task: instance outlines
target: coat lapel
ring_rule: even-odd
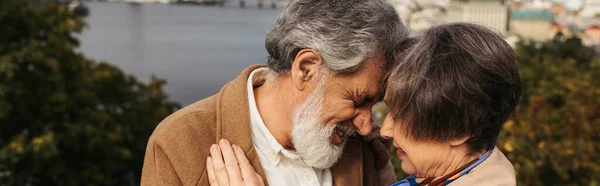
[[[363,185],[363,168],[362,161],[363,157],[362,150],[362,146],[360,141],[356,139],[348,139],[347,143],[344,149],[344,153],[341,158],[334,167],[330,168],[335,186]]]
[[[266,178],[257,153],[253,146],[251,132],[251,127],[249,111],[247,85],[247,81],[249,76],[252,71],[258,68],[265,67],[265,65],[252,65],[244,70],[237,78],[224,86],[220,91],[217,97],[216,112],[217,110],[216,133],[216,137],[215,141],[217,142],[221,139],[227,139],[233,144],[240,146],[244,151],[251,164],[255,170],[262,178]]]

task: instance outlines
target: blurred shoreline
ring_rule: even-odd
[[[196,101],[217,93],[223,85],[236,77],[242,69],[252,64],[266,64],[267,53],[263,45],[266,34],[277,18],[279,10],[250,8],[242,9],[232,4],[222,7],[151,4],[132,5],[121,3],[87,2],[91,12],[89,17],[85,18],[89,26],[80,34],[81,45],[80,50],[88,57],[101,61],[107,61],[120,67],[125,71],[134,75],[139,79],[145,81],[153,74],[168,80],[166,91],[173,99],[185,105],[190,104]]]

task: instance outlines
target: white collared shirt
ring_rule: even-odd
[[[255,86],[260,86],[264,81],[265,76],[269,68],[260,68],[253,70],[249,77],[247,85],[250,116],[253,144],[256,150],[265,173],[269,185],[277,186],[284,185],[315,186],[319,185],[324,186],[331,186],[333,183],[331,173],[329,169],[318,169],[306,166],[299,166],[303,163],[293,163],[293,161],[301,161],[299,157],[292,151],[286,150],[276,140],[265,125],[257,108],[253,90]],[[281,161],[284,157],[286,161]]]

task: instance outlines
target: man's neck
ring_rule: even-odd
[[[258,111],[265,125],[269,131],[277,141],[280,144],[286,149],[293,150],[292,133],[292,124],[293,100],[289,99],[289,91],[292,87],[285,87],[287,83],[283,83],[290,77],[284,76],[278,76],[276,80],[268,78],[262,86],[254,88],[254,95]],[[278,82],[271,82],[276,81]]]

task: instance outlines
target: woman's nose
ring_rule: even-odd
[[[393,137],[393,120],[389,114],[387,114],[382,124],[380,131],[381,138],[382,137],[386,139],[392,139]]]

